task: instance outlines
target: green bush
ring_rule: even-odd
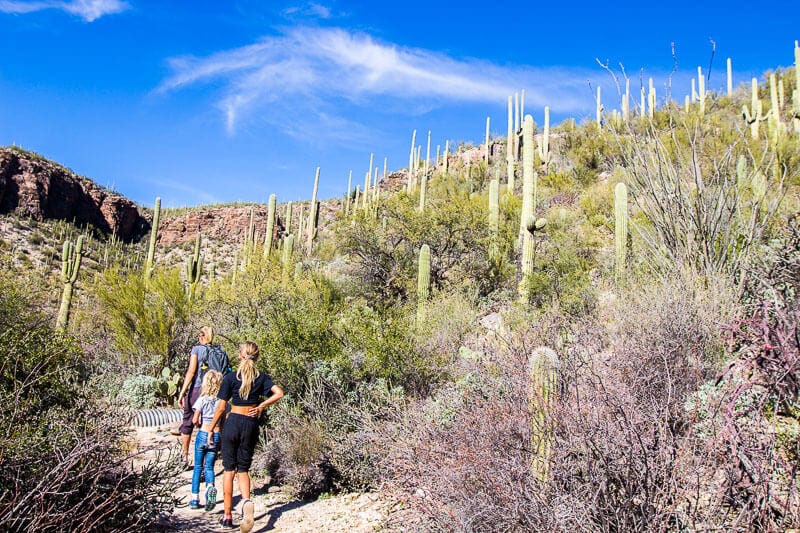
[[[39,279],[11,273],[8,265],[0,265],[0,385],[0,477],[0,531],[96,531],[100,522],[104,531],[140,531],[149,527],[161,512],[172,507],[177,477],[176,460],[155,461],[138,471],[132,470],[124,441],[124,417],[108,406],[101,407],[91,399],[96,392],[88,389],[83,355],[77,343],[53,330],[51,318],[40,311],[44,298]]]
[[[157,382],[156,378],[146,375],[133,375],[125,380],[117,395],[117,401],[129,407],[138,409],[154,407],[156,402],[157,386]]]
[[[186,296],[179,270],[156,268],[148,281],[141,272],[123,273],[118,266],[103,271],[92,288],[99,301],[99,315],[94,319],[103,321],[111,332],[113,346],[116,350],[115,355],[132,366],[154,376],[177,359],[182,361],[186,357],[184,343],[176,334],[185,328],[190,318],[191,306]]]

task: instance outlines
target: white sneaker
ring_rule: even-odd
[[[250,533],[254,525],[254,504],[250,499],[243,501],[242,508],[242,518],[240,524],[240,533]]]

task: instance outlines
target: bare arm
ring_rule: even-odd
[[[210,424],[211,429],[208,433],[209,445],[213,446],[214,442],[213,438],[214,434],[214,430],[224,417],[227,405],[226,401],[220,399],[217,403],[214,415]]]
[[[193,424],[198,427],[200,427],[200,423],[201,411],[199,410],[194,410],[193,420]]]
[[[263,402],[254,407],[249,411],[248,416],[255,417],[260,417],[265,409],[269,406],[279,401],[284,396],[284,392],[278,385],[274,385],[271,389],[272,395]]]
[[[184,378],[184,382],[178,397],[180,405],[183,407],[185,397],[190,386],[195,376],[197,370],[198,364],[198,359],[196,354],[190,354],[189,366],[187,370]]]

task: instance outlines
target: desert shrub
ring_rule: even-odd
[[[785,193],[785,184],[795,179],[798,169],[791,167],[774,166],[778,154],[770,142],[750,141],[748,132],[724,129],[730,142],[720,142],[721,129],[709,122],[674,116],[672,127],[662,130],[651,127],[620,142],[631,202],[643,212],[652,227],[639,233],[647,242],[653,256],[667,258],[659,267],[669,269],[673,265],[689,264],[699,270],[711,273],[733,273],[746,263],[768,231]]]
[[[276,481],[290,485],[299,498],[313,498],[324,492],[347,490],[364,490],[375,488],[378,477],[374,459],[382,452],[374,447],[374,439],[370,438],[376,421],[388,410],[402,404],[404,395],[400,387],[390,387],[384,379],[355,382],[344,370],[329,363],[320,362],[309,371],[305,395],[285,399],[274,412],[271,422],[272,429],[267,431],[266,449],[258,454],[258,466],[267,469]]]
[[[586,531],[635,531],[680,528],[690,523],[677,504],[686,499],[683,456],[697,451],[694,440],[686,440],[692,416],[683,409],[685,401],[720,368],[725,343],[718,320],[728,315],[731,302],[720,286],[687,291],[684,280],[660,282],[622,295],[607,330],[590,318],[566,320],[561,313],[551,311],[516,317],[508,316],[510,329],[498,337],[486,336],[472,369],[452,385],[441,385],[434,394],[395,420],[394,431],[385,431],[386,471],[395,473],[393,484],[426,520],[426,531],[522,531],[541,530]],[[558,348],[558,392],[551,410],[538,417],[528,378],[529,356],[540,343]],[[537,454],[533,439],[541,436],[542,427],[553,427],[548,475],[541,479],[531,467]]]
[[[163,368],[172,365],[176,358],[185,359],[185,341],[177,335],[189,322],[191,306],[184,291],[184,287],[178,269],[167,270],[156,268],[148,281],[141,272],[123,273],[117,266],[104,271],[92,288],[99,302],[100,311],[97,317],[111,332],[114,355],[139,370],[155,375]]]
[[[89,399],[97,393],[86,389],[86,368],[80,348],[73,340],[54,331],[50,325],[52,320],[38,310],[42,304],[38,283],[32,278],[0,275],[0,423],[3,429],[0,434],[0,529],[7,531],[84,531],[95,530],[140,531],[154,521],[158,513],[172,507],[177,461],[157,461],[140,470],[132,470],[125,443],[124,416],[107,406],[101,407]]]
[[[727,320],[737,356],[728,369],[702,390],[709,392],[694,400],[699,415],[693,427],[700,452],[693,455],[694,461],[687,461],[686,470],[702,469],[707,475],[687,478],[686,497],[696,515],[696,523],[716,522],[721,528],[777,531],[800,526],[800,496],[797,491],[800,475],[797,459],[800,450],[798,404],[800,393],[800,344],[798,340],[800,268],[797,251],[800,238],[797,221],[793,218],[779,237],[768,246],[763,256],[753,267],[752,274],[745,286],[745,313]],[[703,494],[701,500],[693,494]]]
[[[352,220],[343,221],[337,228],[337,239],[341,243],[340,251],[348,256],[352,264],[352,291],[379,305],[385,306],[412,297],[416,288],[417,254],[423,243],[431,247],[431,285],[433,289],[441,289],[469,283],[482,287],[489,277],[487,211],[484,199],[478,195],[472,196],[451,177],[444,176],[430,182],[426,210],[419,212],[417,197],[400,193],[389,198],[381,205],[377,217],[361,212]]]
[[[129,377],[124,381],[116,396],[116,400],[126,406],[133,408],[150,408],[154,406],[156,402],[157,384],[156,378],[146,375],[137,374]]]

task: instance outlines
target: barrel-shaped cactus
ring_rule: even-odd
[[[534,477],[541,482],[545,482],[549,479],[551,449],[555,431],[554,408],[557,401],[558,391],[558,356],[552,349],[544,347],[537,347],[531,354],[529,360],[529,390],[528,405],[531,428],[531,470]]]
[[[628,226],[627,187],[621,182],[615,186],[615,200],[614,204],[615,212],[615,271],[617,280],[620,281],[624,279],[626,268],[626,256],[627,250]]]
[[[63,245],[62,256],[62,264],[61,279],[63,284],[63,288],[59,311],[56,324],[56,330],[64,332],[68,323],[71,304],[74,287],[81,264],[83,243],[83,235],[79,236],[75,245],[70,241],[65,241]]]
[[[420,249],[418,269],[417,304],[417,320],[419,324],[425,319],[426,309],[426,304],[429,296],[430,286],[430,277],[431,257],[430,248],[427,244],[423,244]]]
[[[151,232],[145,264],[145,277],[149,279],[151,277],[154,266],[155,250],[160,217],[161,200],[160,197],[156,197],[155,202]]]

